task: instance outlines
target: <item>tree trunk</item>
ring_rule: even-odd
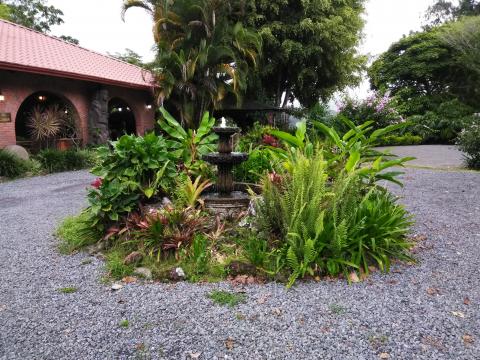
[[[278,75],[277,84],[277,90],[274,104],[276,108],[279,108],[281,103],[281,98],[283,93],[282,84],[282,78],[281,74]]]
[[[286,93],[285,91],[285,96],[282,106],[282,108],[286,108],[288,104],[289,99],[291,95],[291,90],[289,89],[287,89]]]

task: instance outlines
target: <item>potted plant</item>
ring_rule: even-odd
[[[63,151],[70,149],[75,146],[76,147],[78,146],[77,141],[78,140],[77,133],[77,128],[73,112],[70,108],[66,107],[61,113],[62,119],[62,127],[59,136],[56,143],[57,145],[57,149]]]

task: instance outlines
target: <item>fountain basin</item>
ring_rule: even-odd
[[[220,165],[218,164],[227,165],[234,165],[242,163],[248,159],[248,154],[235,152],[227,153],[222,153],[217,152],[208,154],[202,156],[202,159],[214,165]]]
[[[239,191],[233,191],[227,194],[216,192],[208,193],[201,196],[203,200],[207,209],[224,211],[225,210],[236,210],[240,211],[248,208],[250,201],[250,197],[247,193]]]
[[[225,127],[220,126],[216,126],[212,128],[212,130],[213,132],[221,136],[222,135],[232,135],[236,133],[241,131],[242,130],[238,127],[225,126]]]

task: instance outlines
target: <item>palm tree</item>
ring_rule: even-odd
[[[183,126],[195,127],[199,122],[203,113],[219,108],[224,100],[231,94],[235,97],[237,105],[241,104],[243,94],[246,88],[248,72],[256,65],[261,49],[261,39],[259,35],[243,27],[240,22],[234,23],[235,11],[232,0],[125,0],[123,10],[124,12],[133,7],[140,7],[152,14],[154,38],[157,46],[157,55],[152,69],[155,75],[158,86],[157,96],[159,105],[166,99],[177,108]]]

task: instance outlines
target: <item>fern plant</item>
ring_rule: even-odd
[[[293,284],[297,278],[302,277],[307,273],[313,274],[317,256],[322,250],[322,245],[318,242],[324,230],[325,209],[328,209],[333,195],[327,188],[326,163],[323,159],[321,152],[317,152],[313,157],[308,157],[301,153],[298,153],[295,160],[292,164],[291,171],[284,174],[281,183],[270,176],[264,179],[263,188],[263,198],[258,204],[259,225],[262,230],[269,232],[286,243],[284,255],[286,258],[286,262],[291,271],[289,286]]]
[[[296,152],[286,172],[264,177],[262,198],[257,202],[258,224],[261,231],[268,233],[275,239],[274,243],[279,257],[284,259],[279,264],[285,264],[290,274],[287,286],[292,286],[296,280],[308,274],[312,275],[316,273],[336,276],[342,273],[346,275],[353,271],[363,270],[368,273],[368,266],[374,264],[384,271],[388,271],[391,258],[403,260],[411,259],[407,252],[409,245],[405,238],[411,224],[407,213],[402,207],[396,204],[394,198],[385,190],[378,186],[367,184],[358,170],[352,171],[342,170],[333,179],[327,175],[327,163],[323,157],[323,150],[317,147],[312,153]]]
[[[290,276],[287,284],[287,288],[290,288],[299,277],[303,278],[307,273],[313,276],[314,274],[314,270],[311,265],[314,263],[317,256],[317,253],[315,249],[315,241],[311,239],[308,239],[302,243],[304,244],[302,248],[303,257],[299,258],[297,254],[300,249],[293,247],[297,245],[295,243],[288,248],[286,258],[287,256],[287,265],[291,268],[292,272]],[[300,236],[297,234],[292,234],[293,237]]]

